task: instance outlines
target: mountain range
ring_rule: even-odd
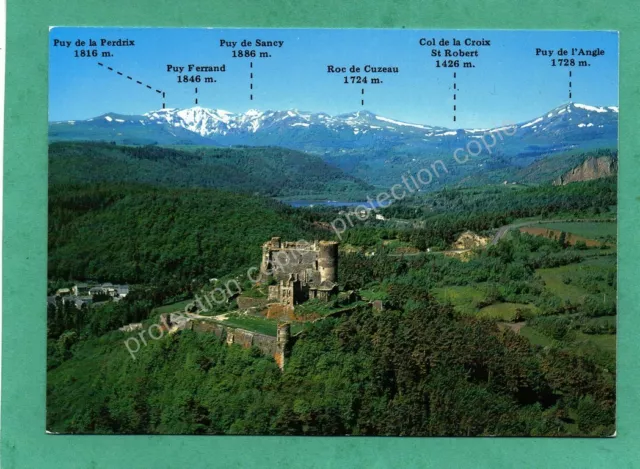
[[[228,147],[237,146],[277,146],[319,155],[329,164],[370,183],[382,184],[395,179],[402,171],[415,171],[438,159],[451,158],[457,148],[482,149],[468,166],[484,171],[512,167],[522,168],[550,155],[569,152],[585,152],[600,148],[617,148],[618,108],[614,106],[602,107],[569,102],[553,109],[542,115],[523,122],[491,129],[450,129],[442,127],[404,122],[364,111],[332,116],[322,112],[314,113],[295,110],[273,111],[250,110],[245,113],[236,114],[221,110],[196,107],[185,109],[163,109],[140,115],[126,115],[111,113],[85,120],[51,122],[49,126],[49,141],[104,141],[127,145],[202,146]],[[482,148],[482,139],[492,142],[489,132],[499,136],[493,148]]]
[[[100,140],[111,139],[121,143],[125,140],[143,140],[160,144],[206,144],[219,146],[242,145],[262,146],[271,145],[294,147],[317,146],[321,148],[336,148],[367,146],[374,144],[386,146],[401,142],[409,142],[415,146],[440,143],[463,138],[478,138],[483,134],[498,129],[455,129],[403,122],[363,111],[333,116],[323,113],[300,112],[296,110],[276,111],[264,111],[250,110],[245,113],[235,114],[222,110],[195,107],[186,109],[164,109],[140,115],[125,115],[110,113],[82,121],[57,121],[50,124],[50,140]],[[618,107],[600,107],[571,103],[556,108],[541,116],[516,125],[516,137],[547,145],[558,145],[603,138],[616,138]]]

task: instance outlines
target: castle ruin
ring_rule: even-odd
[[[263,244],[263,252],[261,266],[261,273],[263,278],[276,280],[276,284],[269,286],[268,301],[275,301],[288,306],[293,306],[315,298],[327,301],[334,295],[338,293],[337,274],[338,262],[338,242],[332,241],[317,241],[313,243],[301,242],[284,242],[278,237],[274,237],[269,241]]]

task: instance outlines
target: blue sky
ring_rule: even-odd
[[[568,101],[569,84],[568,67],[551,67],[551,57],[535,56],[536,49],[583,48],[605,50],[603,57],[586,57],[591,67],[572,67],[572,101],[601,106],[618,105],[618,37],[616,32],[595,32],[443,30],[219,29],[141,28],[53,28],[50,33],[50,121],[85,119],[109,112],[138,114],[162,108],[162,97],[155,89],[166,92],[166,107],[181,108],[195,106],[195,85],[177,82],[177,73],[167,72],[167,65],[226,65],[227,72],[214,74],[217,83],[198,84],[199,106],[244,112],[250,109],[291,109],[338,114],[365,109],[398,120],[450,127],[491,127],[530,119]],[[436,68],[431,46],[419,46],[419,38],[491,40],[490,47],[461,47],[467,51],[479,49],[479,57],[462,59],[474,61],[474,69]],[[361,105],[361,85],[342,84],[344,73],[327,74],[327,66],[367,65],[399,67],[399,74],[377,75],[385,82],[380,85],[365,85],[365,106]],[[220,47],[220,40],[239,41],[244,40],[283,40],[283,48],[254,48],[271,53],[271,58],[254,58],[252,70],[247,58],[231,58],[232,48]],[[135,47],[97,48],[99,52],[110,50],[113,58],[74,58],[75,40],[90,40],[129,38],[135,41]],[[456,122],[453,122],[453,71],[456,75]],[[72,40],[72,47],[53,46],[54,40]],[[136,79],[152,86],[152,90],[137,84]]]

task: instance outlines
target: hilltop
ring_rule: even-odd
[[[246,192],[272,196],[311,194],[326,192],[341,194],[350,193],[365,193],[371,186],[322,161],[318,156],[292,150],[272,147],[215,148],[200,147],[187,149],[150,146],[137,147],[95,142],[59,142],[49,145],[49,184],[68,183],[114,182],[141,183],[174,187],[197,187]]]

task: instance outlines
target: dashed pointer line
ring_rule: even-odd
[[[154,89],[151,85],[145,84],[139,80],[135,80],[137,84],[146,86],[147,89],[151,89],[152,90]],[[125,76],[122,72],[114,70],[112,67],[108,66],[106,68],[111,71],[116,71],[117,74],[121,76]],[[165,92],[159,89],[155,89],[155,90],[158,94],[162,94],[162,97],[165,98]],[[102,62],[97,62],[99,66],[105,67],[103,66],[105,66]],[[126,76],[126,78],[133,81],[133,78],[130,76]],[[163,108],[165,108],[165,104],[163,102]]]

